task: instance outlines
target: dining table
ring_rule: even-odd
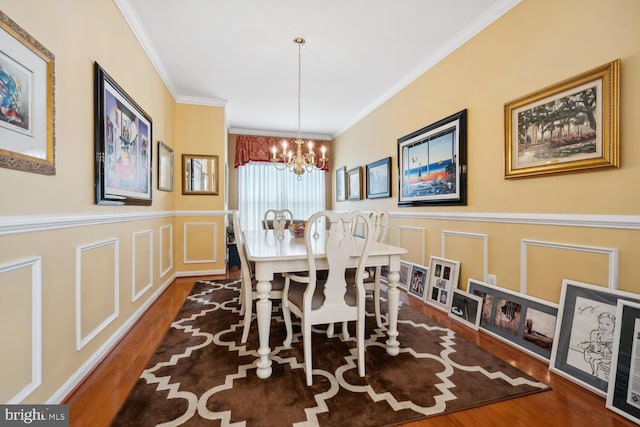
[[[257,367],[257,376],[262,379],[270,378],[272,372],[269,341],[272,306],[270,297],[272,281],[276,273],[308,271],[307,249],[304,236],[296,237],[287,231],[279,233],[275,230],[245,230],[243,234],[248,260],[254,263],[254,270],[257,283],[257,292],[256,311],[259,340]],[[399,302],[399,293],[398,286],[401,256],[408,251],[401,247],[379,242],[372,242],[366,261],[366,267],[386,266],[388,283],[387,298],[388,322],[387,331],[386,352],[393,357],[399,354],[397,322]],[[317,269],[327,269],[328,265],[324,247],[329,231],[315,232],[311,241]],[[349,267],[357,267],[359,256],[356,249],[348,264]],[[353,237],[363,244],[364,239]]]

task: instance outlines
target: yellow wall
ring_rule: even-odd
[[[56,176],[48,176],[0,168],[0,311],[0,402],[27,403],[60,402],[131,326],[155,298],[179,275],[223,273],[225,263],[224,206],[224,160],[226,156],[226,132],[223,108],[177,105],[113,1],[60,0],[55,2],[0,0],[0,9],[28,33],[55,55],[55,96]],[[118,206],[96,205],[94,191],[94,61],[98,62],[112,77],[152,118],[152,206]],[[182,196],[181,191],[181,156],[183,152],[218,155],[221,161],[219,196]],[[157,143],[160,139],[174,150],[174,192],[157,190]]]
[[[609,268],[609,261],[619,255],[619,289],[640,292],[640,267],[639,226],[640,198],[635,197],[640,167],[640,121],[640,27],[634,22],[640,14],[640,2],[633,0],[598,1],[566,0],[525,0],[337,138],[334,147],[334,166],[359,167],[388,156],[393,156],[393,198],[333,204],[336,209],[387,209],[391,212],[393,226],[388,239],[409,248],[408,260],[428,265],[430,255],[445,256],[461,261],[460,287],[466,289],[468,277],[484,280],[485,274],[496,274],[498,285],[517,290],[526,287],[527,293],[555,302],[559,300],[562,278],[568,278],[605,286],[616,276]],[[621,58],[621,167],[577,173],[513,180],[504,179],[504,138],[503,111],[505,103],[611,61]],[[468,200],[466,206],[398,208],[397,203],[397,139],[465,108],[468,112]],[[368,141],[367,150],[362,150],[361,141]]]

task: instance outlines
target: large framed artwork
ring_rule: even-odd
[[[56,175],[55,163],[54,64],[54,55],[0,10],[0,167],[8,168],[47,175]]]
[[[505,132],[505,178],[516,178],[596,168],[619,166],[619,142],[620,60],[616,60],[507,103],[504,108]]]
[[[96,172],[95,183],[97,204],[140,205],[152,205],[152,169],[151,165],[152,151],[152,122],[150,116],[95,62],[95,134]]]
[[[468,279],[467,292],[482,298],[482,313],[480,321],[480,328],[486,332],[544,361],[549,361],[553,346],[558,310],[557,304],[473,279]]]
[[[435,205],[466,205],[467,128],[467,110],[465,109],[397,140],[399,179],[398,206]]]
[[[640,425],[640,304],[620,299],[617,304],[616,317],[617,321],[614,334],[611,372],[609,379],[606,403],[607,408]]]
[[[335,171],[336,189],[336,201],[340,202],[346,200],[346,187],[347,175],[346,166],[342,166],[344,167],[339,168]]]
[[[640,303],[639,295],[566,279],[563,282],[558,318],[550,364],[550,370],[569,379],[599,395],[606,397],[612,366],[612,360],[614,341],[614,329],[617,322],[616,314],[618,301],[623,300]]]
[[[366,195],[367,199],[386,198],[391,196],[391,156],[366,165]]]
[[[483,301],[481,297],[458,289],[454,289],[453,296],[449,313],[449,316],[458,321],[470,327],[475,330],[479,329],[480,318]]]
[[[158,189],[162,191],[173,191],[174,175],[174,157],[173,150],[162,141],[158,141]]]
[[[347,171],[347,200],[362,200],[362,167],[358,166]]]
[[[458,282],[460,267],[460,261],[447,259],[439,257],[431,256],[429,265],[425,299],[426,302],[445,312],[449,312],[453,296],[453,292],[458,286]]]

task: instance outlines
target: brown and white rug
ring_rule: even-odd
[[[342,341],[337,324],[335,337],[330,339],[317,328],[313,340],[313,387],[306,387],[303,363],[302,340],[299,324],[294,324],[295,336],[290,350],[281,345],[286,334],[279,304],[274,302],[271,330],[272,376],[264,381],[255,377],[258,341],[255,319],[246,346],[240,343],[242,328],[239,313],[239,280],[225,280],[213,282],[198,282],[112,424],[116,426],[336,426],[389,426],[548,390],[547,386],[427,318],[405,304],[400,307],[398,325],[401,354],[392,358],[385,351],[386,332],[376,327],[372,301],[367,300],[366,377],[358,377],[355,340]]]

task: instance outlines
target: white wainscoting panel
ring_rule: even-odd
[[[420,258],[421,260],[420,265],[424,262],[426,254],[426,248],[425,239],[426,231],[424,227],[418,227],[398,225],[397,230],[397,246],[405,247],[408,245],[404,245],[401,238],[402,234],[401,231],[407,231],[411,233],[415,233],[417,235],[416,237],[421,243],[421,251]]]
[[[217,256],[216,243],[218,239],[217,228],[217,223],[213,222],[186,222],[184,225],[183,258],[183,263],[187,264],[204,263],[213,263],[217,262]],[[213,258],[189,259],[188,256],[187,249],[189,246],[189,233],[194,231],[197,228],[201,228],[203,227],[212,229],[211,251],[210,253],[213,254]]]
[[[164,277],[173,267],[173,226],[170,224],[168,224],[160,227],[159,250],[160,258],[159,262],[160,274],[160,278]],[[165,251],[168,256],[169,263],[166,267],[164,264],[164,258]],[[165,234],[168,234],[167,238],[165,240]]]
[[[80,350],[106,327],[118,317],[119,313],[119,239],[115,238],[83,246],[77,247],[76,252],[76,350]],[[114,263],[113,267],[114,277],[113,289],[114,309],[100,324],[85,336],[82,333],[82,304],[83,300],[82,289],[82,259],[83,253],[95,250],[99,250],[108,246],[112,246]]]
[[[42,379],[42,263],[41,256],[8,263],[0,266],[0,275],[9,273],[21,269],[30,269],[31,286],[31,298],[20,301],[10,301],[16,310],[20,310],[24,313],[30,313],[31,326],[24,331],[30,334],[30,349],[24,349],[25,353],[30,351],[31,365],[30,378],[25,378],[25,384],[20,388],[9,392],[16,392],[4,403],[11,404],[19,404],[30,394],[41,385]],[[18,343],[10,342],[9,337],[5,337],[0,334],[1,347],[14,352],[23,350],[18,348]],[[2,372],[6,369],[12,369],[12,364],[3,363],[0,367],[0,377],[6,378]],[[12,319],[3,317],[4,313],[0,313],[0,320],[7,325],[11,324]],[[17,286],[24,285],[12,283],[7,286]],[[3,292],[3,296],[11,293]]]
[[[488,279],[488,256],[489,258],[488,241],[489,239],[487,234],[470,233],[466,232],[461,232],[446,230],[441,230],[441,255],[443,258],[447,258],[446,253],[446,236],[454,236],[466,238],[477,239],[481,239],[483,242],[483,279],[486,283]]]
[[[139,298],[153,286],[153,230],[145,230],[138,232],[132,234],[132,302],[135,302]],[[148,263],[146,267],[148,272],[144,283],[138,286],[137,279],[137,262],[138,258],[137,247],[137,241],[139,238],[144,245],[144,238],[147,238],[147,247]]]
[[[527,295],[527,247],[534,246],[568,250],[587,252],[607,255],[609,260],[608,285],[609,289],[618,289],[619,268],[618,255],[618,249],[614,248],[606,248],[581,245],[550,242],[523,239],[521,242],[521,268],[520,291]]]

